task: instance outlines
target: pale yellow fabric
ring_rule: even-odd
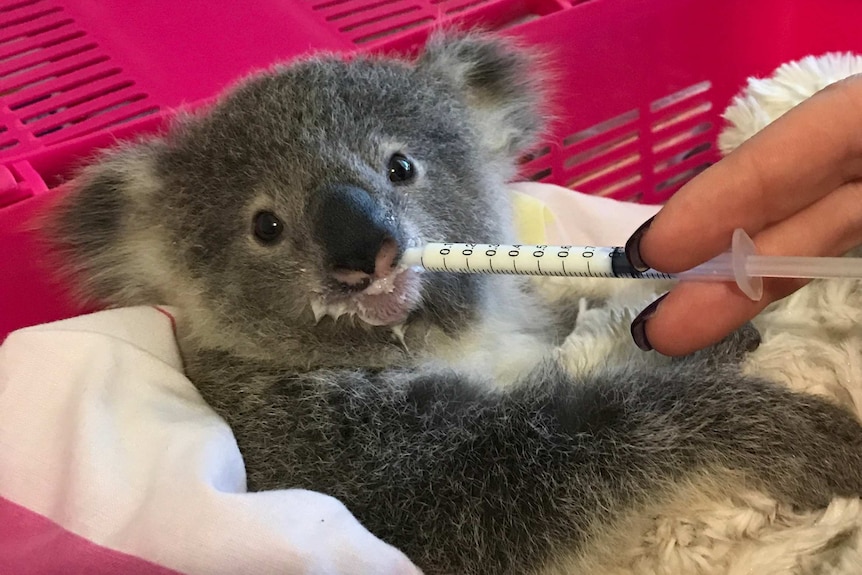
[[[520,242],[531,244],[615,246],[624,245],[629,236],[645,221],[659,210],[660,206],[625,202],[582,193],[555,185],[536,182],[519,182],[509,186],[514,198],[516,231]]]
[[[519,241],[528,244],[547,244],[547,229],[554,224],[554,217],[551,211],[544,202],[525,193],[512,191],[514,207],[516,233]]]

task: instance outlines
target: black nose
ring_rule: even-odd
[[[348,185],[339,184],[326,187],[319,191],[314,212],[316,235],[323,246],[334,270],[356,271],[371,275],[380,275],[387,270],[377,269],[383,264],[391,266],[394,262],[394,258],[379,258],[385,243],[388,252],[393,243],[400,249],[402,245],[395,222],[387,216],[381,206],[363,189]]]

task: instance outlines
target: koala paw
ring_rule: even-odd
[[[761,335],[757,328],[750,321],[713,346],[694,353],[689,358],[702,361],[708,365],[731,364],[741,364],[748,354],[757,350],[762,341]]]
[[[630,324],[644,306],[641,300],[626,301],[616,301],[593,307],[587,299],[581,299],[575,329],[555,351],[558,359],[573,375],[605,370],[611,365],[632,367],[636,366],[648,369],[667,363],[671,359],[655,354],[645,354],[635,346],[630,335]],[[655,297],[652,293],[646,302]]]

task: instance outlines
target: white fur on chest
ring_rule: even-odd
[[[550,338],[542,331],[551,323],[548,315],[527,296],[521,295],[513,287],[503,286],[484,303],[481,318],[474,326],[452,338],[438,331],[429,333],[426,340],[428,347],[421,359],[429,368],[454,370],[468,375],[475,380],[484,380],[493,385],[504,386],[511,385],[526,375],[545,359],[551,357],[554,348]]]

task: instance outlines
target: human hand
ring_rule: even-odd
[[[862,76],[854,76],[825,88],[778,119],[682,187],[653,218],[640,227],[627,242],[626,255],[636,269],[652,268],[672,274],[690,269],[729,249],[733,229],[742,227],[753,239],[760,255],[839,256],[862,243]],[[679,283],[667,294],[646,308],[632,324],[632,336],[639,347],[673,356],[684,355],[714,344],[762,311],[767,305],[796,291],[809,280],[763,278],[763,299],[754,303],[732,283]]]

